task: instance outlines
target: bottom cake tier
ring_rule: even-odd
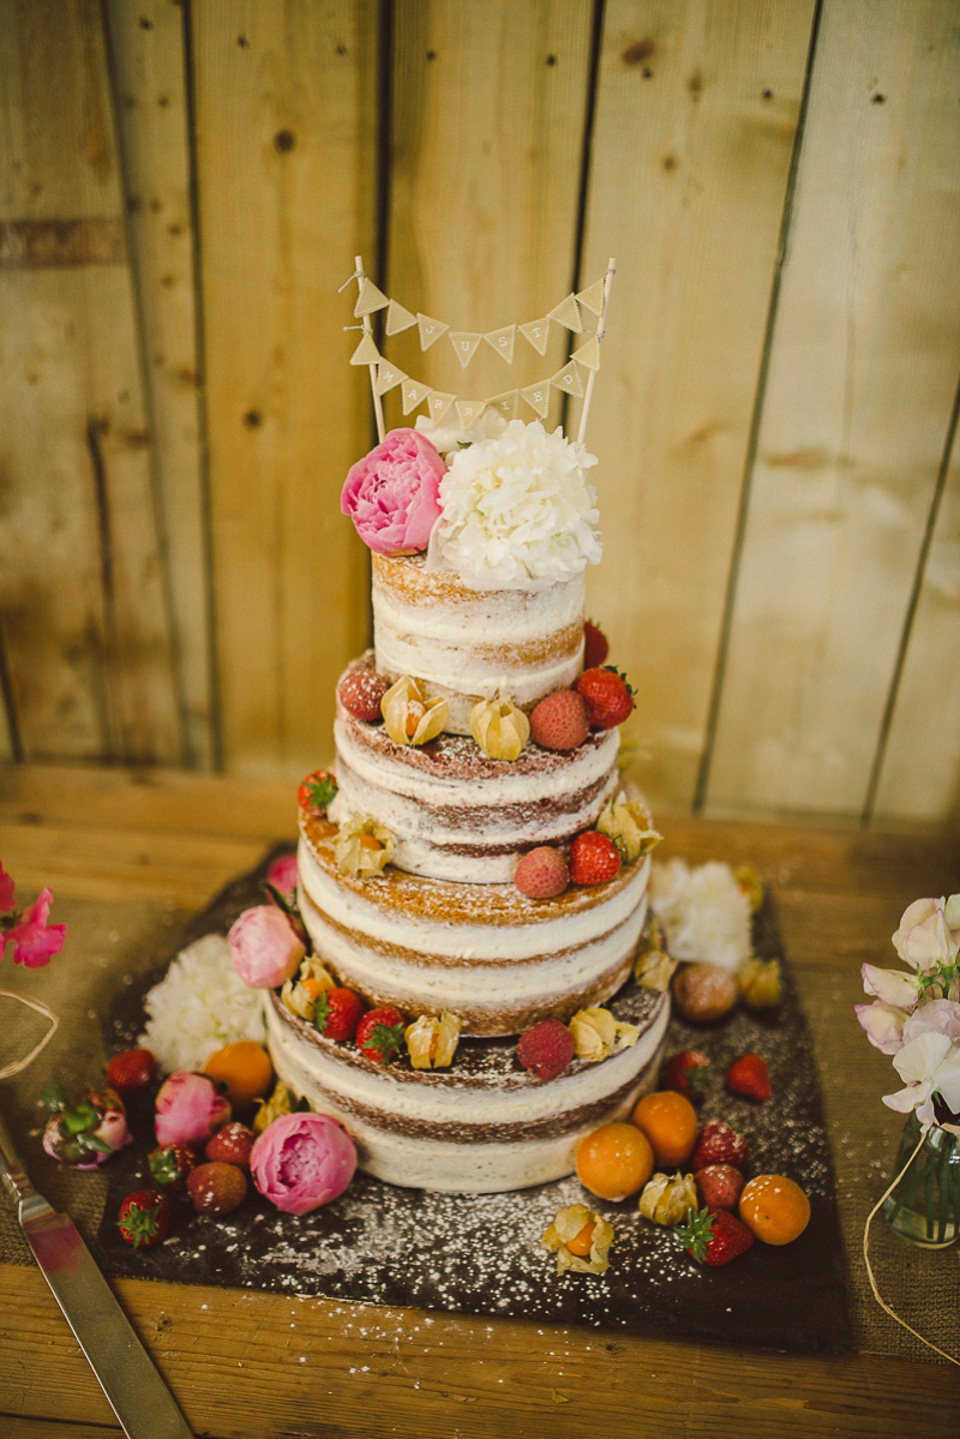
[[[518,1064],[515,1039],[462,1039],[450,1069],[416,1070],[405,1060],[386,1066],[369,1060],[355,1048],[322,1039],[315,1028],[289,1011],[275,992],[266,993],[264,1005],[269,1047],[278,1078],[311,1108],[339,1118],[356,1142],[361,1169],[393,1185],[463,1193],[492,1193],[516,1190],[558,1179],[573,1172],[578,1142],[598,1125],[626,1116],[640,1095],[653,1087],[662,1057],[670,1011],[668,994],[641,988],[630,981],[607,1006],[617,1019],[638,1027],[636,1042],[595,1063],[576,1058],[562,1075],[544,1082]]]

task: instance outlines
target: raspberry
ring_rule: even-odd
[[[574,1054],[574,1040],[567,1026],[555,1019],[546,1019],[536,1023],[521,1036],[517,1048],[517,1058],[521,1065],[542,1080],[554,1079],[567,1068]]]
[[[217,1216],[228,1213],[238,1207],[248,1192],[248,1182],[244,1173],[237,1165],[220,1161],[212,1161],[198,1166],[188,1177],[187,1184],[189,1194],[198,1213]]]
[[[524,855],[518,863],[514,876],[515,887],[529,899],[555,898],[566,889],[569,879],[567,864],[562,854],[552,846],[540,846]]]
[[[590,830],[577,835],[571,847],[569,871],[571,881],[577,885],[590,886],[612,880],[620,870],[621,858],[612,839],[596,830]]]
[[[374,722],[381,719],[381,702],[389,687],[389,681],[371,669],[358,669],[350,672],[343,677],[338,686],[337,694],[340,704],[354,717],[365,722]]]
[[[575,690],[559,690],[547,696],[537,704],[530,717],[531,735],[535,743],[546,749],[561,751],[574,749],[584,742],[589,732],[589,722],[586,702]]]

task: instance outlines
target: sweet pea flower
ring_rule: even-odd
[[[896,1054],[903,1044],[902,1034],[907,1017],[907,1010],[878,1000],[868,1005],[854,1005],[856,1016],[871,1043],[885,1054]]]
[[[48,918],[53,899],[52,891],[45,886],[33,905],[19,917],[15,912],[4,915],[0,927],[0,958],[8,946],[12,947],[14,962],[29,968],[43,967],[62,949],[67,929],[66,924],[48,925]],[[14,889],[12,879],[0,868],[0,908],[12,909]]]
[[[915,1110],[922,1129],[927,1130],[936,1120],[933,1097],[936,1093],[952,1112],[960,1112],[960,1048],[944,1033],[929,1029],[921,1032],[905,1043],[894,1057],[893,1064],[907,1087],[893,1094],[882,1096],[884,1104],[904,1114]]]
[[[178,1071],[168,1077],[157,1093],[155,1104],[156,1112],[155,1123],[156,1137],[159,1145],[182,1143],[187,1145],[205,1143],[214,1133],[231,1119],[231,1105],[208,1076],[190,1071]]]
[[[299,1112],[279,1116],[267,1127],[256,1141],[250,1155],[251,1174],[258,1190],[282,1212],[300,1214],[309,1212],[335,1199],[347,1189],[356,1168],[357,1154],[353,1140],[336,1120],[324,1114]]]
[[[305,947],[281,909],[274,904],[252,907],[241,914],[230,929],[228,936],[233,964],[241,979],[251,988],[274,988],[282,984],[296,972],[306,952]]]
[[[921,989],[919,977],[914,973],[909,974],[902,971],[888,970],[866,963],[861,966],[861,975],[865,993],[875,996],[885,1004],[910,1010],[916,1003]]]
[[[351,518],[361,539],[374,552],[385,555],[413,554],[426,549],[431,531],[440,514],[439,485],[446,472],[445,464],[433,444],[414,429],[398,429],[389,432],[381,443],[350,468],[341,493],[341,511]]]
[[[954,963],[960,952],[960,893],[947,898],[924,898],[913,902],[903,913],[899,927],[892,937],[892,942],[897,952],[904,961],[928,972],[938,963]]]

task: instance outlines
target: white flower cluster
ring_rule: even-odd
[[[235,971],[226,937],[212,932],[193,943],[176,957],[163,979],[148,992],[144,1000],[148,1023],[138,1041],[153,1052],[161,1069],[168,1073],[181,1069],[200,1070],[210,1055],[226,1044],[244,1039],[264,1044],[265,1030],[262,1014],[262,991],[248,988]]]
[[[546,586],[579,574],[587,563],[597,563],[601,555],[595,494],[583,472],[598,462],[578,443],[567,441],[559,427],[549,435],[539,421],[528,424],[514,419],[497,438],[484,439],[456,453],[440,486],[441,517],[433,528],[428,553],[428,569],[453,569],[465,583],[476,589]]]
[[[666,932],[668,952],[673,959],[708,962],[732,971],[752,954],[750,902],[741,891],[730,865],[713,860],[692,870],[679,858],[653,865],[650,887],[650,905]]]

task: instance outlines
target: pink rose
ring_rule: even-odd
[[[180,1143],[189,1145],[203,1143],[216,1131],[231,1119],[232,1113],[230,1103],[218,1090],[212,1079],[205,1075],[189,1071],[178,1071],[168,1077],[157,1093],[155,1104],[156,1111],[155,1126],[157,1142],[161,1145]]]
[[[431,529],[440,515],[439,483],[446,473],[444,462],[431,442],[412,428],[389,431],[383,442],[350,469],[341,494],[341,511],[352,519],[360,537],[371,550],[386,555],[415,553],[426,549]]]
[[[281,1115],[267,1127],[254,1144],[250,1157],[251,1174],[259,1191],[281,1211],[296,1214],[306,1213],[336,1198],[346,1190],[354,1174],[358,1158],[354,1142],[339,1123],[327,1115],[308,1112]]]
[[[305,947],[282,910],[273,903],[244,911],[233,924],[228,935],[234,967],[245,984],[254,988],[275,988],[295,973],[306,952]]]

